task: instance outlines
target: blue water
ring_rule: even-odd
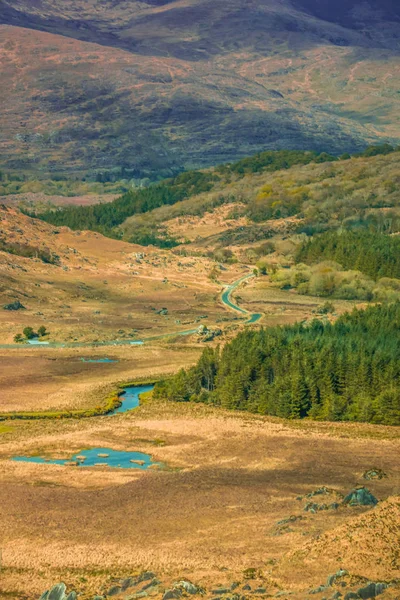
[[[122,405],[109,414],[112,415],[119,413],[123,413],[131,410],[137,408],[140,404],[140,400],[139,395],[154,390],[154,385],[146,385],[144,386],[139,386],[129,387],[124,389],[125,393],[123,396],[121,396]]]
[[[112,363],[116,363],[119,361],[107,358],[93,359],[89,359],[81,358],[80,360],[85,363],[103,363],[107,364]]]
[[[162,463],[153,462],[150,455],[138,452],[132,452],[118,451],[107,448],[94,448],[87,450],[83,450],[74,455],[69,459],[49,459],[37,456],[29,457],[19,456],[13,457],[14,461],[39,463],[40,464],[48,464],[65,465],[71,462],[77,462],[77,467],[107,466],[117,468],[131,468],[145,470],[154,465],[162,467]],[[132,460],[139,461],[140,464],[129,462]],[[107,454],[107,457],[100,457],[99,454]],[[77,457],[85,457],[85,460],[78,460]]]
[[[252,314],[250,319],[247,322],[247,324],[252,324],[257,322],[261,319],[263,315],[261,314]]]

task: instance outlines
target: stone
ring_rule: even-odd
[[[266,588],[260,587],[258,588],[256,588],[253,593],[265,594],[267,592]]]
[[[223,595],[229,593],[230,589],[228,588],[224,588],[223,587],[212,590],[213,595],[214,594]]]
[[[156,576],[153,572],[149,571],[144,571],[139,577],[137,581],[138,583],[150,580],[156,578]]]
[[[249,584],[245,584],[242,589],[246,591],[251,591],[252,588],[251,587]]]
[[[66,587],[64,583],[62,583],[55,585],[48,593],[47,600],[65,600],[65,597]]]
[[[26,310],[26,307],[22,305],[22,303],[18,300],[3,306],[3,309],[9,311],[15,311],[22,310]]]
[[[73,591],[67,596],[66,600],[77,600],[77,595],[75,591]]]
[[[182,595],[182,591],[178,589],[170,589],[165,592],[162,600],[174,600],[180,598]]]
[[[377,583],[371,582],[366,586],[357,590],[358,596],[364,600],[368,600],[374,598],[382,593],[388,587],[386,583]]]
[[[376,596],[380,595],[385,590],[388,588],[388,584],[384,583],[376,583]]]
[[[368,470],[363,474],[363,478],[367,480],[382,480],[383,478],[387,478],[387,474],[382,470],[377,468],[373,468],[373,469]]]
[[[349,506],[375,506],[378,504],[378,500],[374,497],[368,489],[364,487],[360,487],[353,490],[344,498],[343,503]]]
[[[353,592],[349,592],[345,595],[344,600],[359,600],[360,597],[357,593]]]
[[[142,587],[142,591],[148,590],[150,588],[155,587],[161,583],[158,579],[152,579],[152,580]]]
[[[317,588],[313,589],[309,591],[309,594],[313,594],[312,595],[320,593],[326,590],[326,586],[322,585]]]
[[[173,587],[182,588],[188,593],[192,595],[199,593],[199,588],[189,581],[185,580],[182,580],[173,585],[175,586]]]
[[[113,596],[118,594],[121,593],[122,589],[120,586],[114,586],[107,592],[107,596]]]
[[[348,575],[348,571],[344,570],[345,569],[341,569],[334,574],[328,576],[326,586],[329,587],[333,585],[336,581],[337,579],[346,575]]]

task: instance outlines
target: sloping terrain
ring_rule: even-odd
[[[127,170],[132,176],[166,176],[184,167],[205,166],[230,160],[267,148],[303,148],[341,152],[358,149],[375,140],[398,140],[400,135],[398,123],[400,62],[399,57],[399,9],[391,3],[339,3],[332,12],[327,2],[265,0],[261,2],[192,0],[165,2],[102,2],[4,1],[0,2],[0,41],[2,89],[0,93],[2,132],[0,144],[3,168],[24,170],[90,172]]]

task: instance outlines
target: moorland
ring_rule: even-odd
[[[269,152],[211,169],[185,173],[149,186],[137,187],[100,203],[87,203],[87,194],[107,194],[107,190],[85,190],[83,203],[76,195],[66,207],[48,182],[27,206],[23,193],[1,207],[0,287],[0,496],[2,563],[0,597],[33,599],[59,581],[89,600],[96,596],[174,598],[192,594],[212,598],[292,597],[341,598],[379,582],[382,600],[397,598],[399,591],[399,501],[398,306],[400,287],[397,245],[399,228],[398,149],[386,145],[369,148],[355,156],[305,152]],[[149,454],[163,468],[114,468],[101,464],[87,468],[69,458],[90,448],[105,449]],[[108,402],[134,383],[157,383],[154,391],[141,395],[139,408],[111,416],[103,413]],[[12,460],[17,456],[67,460],[68,465]],[[345,499],[355,489],[366,503]]]

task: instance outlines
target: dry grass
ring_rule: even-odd
[[[325,533],[347,525],[360,511],[356,509],[343,509],[316,514],[302,513],[302,503],[295,498],[323,485],[344,493],[360,482],[362,473],[372,466],[381,468],[390,476],[385,480],[368,482],[368,487],[381,500],[398,492],[399,467],[398,463],[399,439],[390,439],[389,428],[380,428],[383,439],[340,438],[341,432],[354,427],[345,424],[329,432],[315,430],[312,425],[297,429],[277,420],[221,411],[206,406],[166,404],[152,401],[130,414],[77,422],[15,424],[15,431],[5,436],[1,449],[3,457],[18,454],[44,453],[55,456],[65,456],[83,447],[98,446],[147,452],[172,467],[171,471],[147,473],[102,469],[79,470],[72,468],[0,461],[0,504],[4,566],[4,589],[26,590],[25,581],[29,573],[31,597],[56,579],[65,578],[82,591],[98,590],[109,578],[149,567],[170,578],[186,576],[207,585],[241,578],[244,568],[256,567],[282,587],[296,591],[322,582],[336,559],[321,562],[318,546],[310,569],[292,576],[291,553]],[[276,522],[293,514],[306,516],[281,535],[277,535]],[[372,549],[363,565],[354,566],[348,554],[344,556],[347,567],[355,574],[363,574],[374,557]]]

